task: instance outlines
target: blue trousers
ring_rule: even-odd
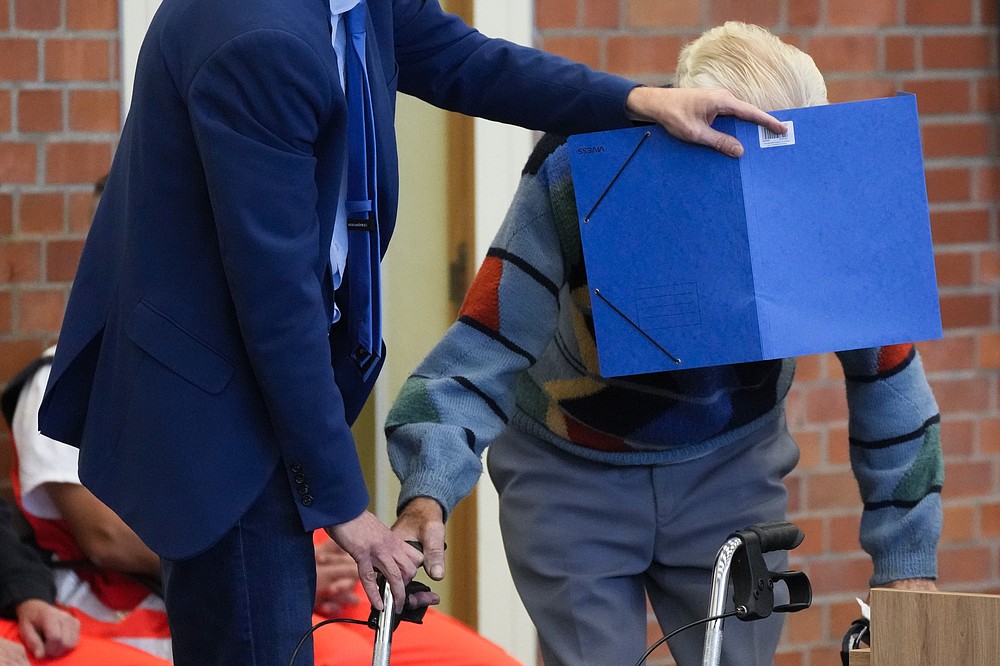
[[[545,666],[632,666],[648,647],[647,639],[646,594],[664,633],[706,616],[709,606],[713,568],[718,550],[732,532],[758,522],[786,519],[787,495],[782,480],[798,462],[798,449],[780,418],[746,437],[698,459],[674,465],[612,466],[580,458],[511,428],[491,444],[487,463],[500,500],[500,524],[507,558],[518,593],[538,631]],[[762,620],[746,623],[730,617],[724,624],[722,664],[729,666],[763,666],[772,664],[783,623],[781,613]],[[678,666],[701,665],[705,629],[703,625],[682,632],[668,643]],[[777,552],[766,557],[770,570],[787,569],[787,553]]]
[[[312,534],[303,531],[283,469],[279,464],[269,484],[243,517],[218,543],[199,555],[180,561],[161,560],[164,577],[164,592],[176,666],[286,666],[299,640],[310,627],[316,580]],[[297,666],[311,665],[313,661],[312,642],[308,641],[295,662]]]

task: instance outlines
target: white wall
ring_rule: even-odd
[[[130,104],[135,70],[135,65],[142,39],[145,34],[147,27],[161,0],[121,0],[119,4],[120,10],[120,24],[122,28],[122,77],[123,83],[122,106],[122,116],[123,122]]]
[[[376,404],[376,486],[374,494],[377,515],[386,522],[394,520],[399,484],[389,465],[382,428],[387,412],[406,378],[444,333],[452,321],[448,292],[447,203],[447,113],[411,97],[400,95],[397,99],[396,125],[400,171],[399,212],[393,238],[383,262],[384,336],[388,350],[388,356],[375,390]]]

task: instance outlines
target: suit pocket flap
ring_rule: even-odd
[[[126,331],[130,339],[146,352],[178,375],[210,394],[218,394],[225,388],[233,374],[233,365],[220,355],[145,302],[140,302],[129,318]]]

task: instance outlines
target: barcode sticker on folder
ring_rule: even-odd
[[[759,134],[759,144],[761,148],[768,148],[781,146],[794,145],[795,141],[794,126],[792,120],[783,121],[787,129],[786,134],[778,134],[774,133],[762,126],[758,126]]]

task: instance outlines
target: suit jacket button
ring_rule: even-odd
[[[314,500],[314,498],[310,495],[305,495],[302,499],[302,504],[307,507],[312,505]]]
[[[301,464],[299,463],[292,463],[290,467],[291,471],[296,474],[301,472],[303,468]]]
[[[294,481],[296,484],[300,484],[304,483],[306,478],[304,474],[300,473],[296,473],[294,477]]]
[[[308,495],[309,491],[309,489],[308,484],[303,484],[299,485],[298,490],[299,494],[304,496]]]

